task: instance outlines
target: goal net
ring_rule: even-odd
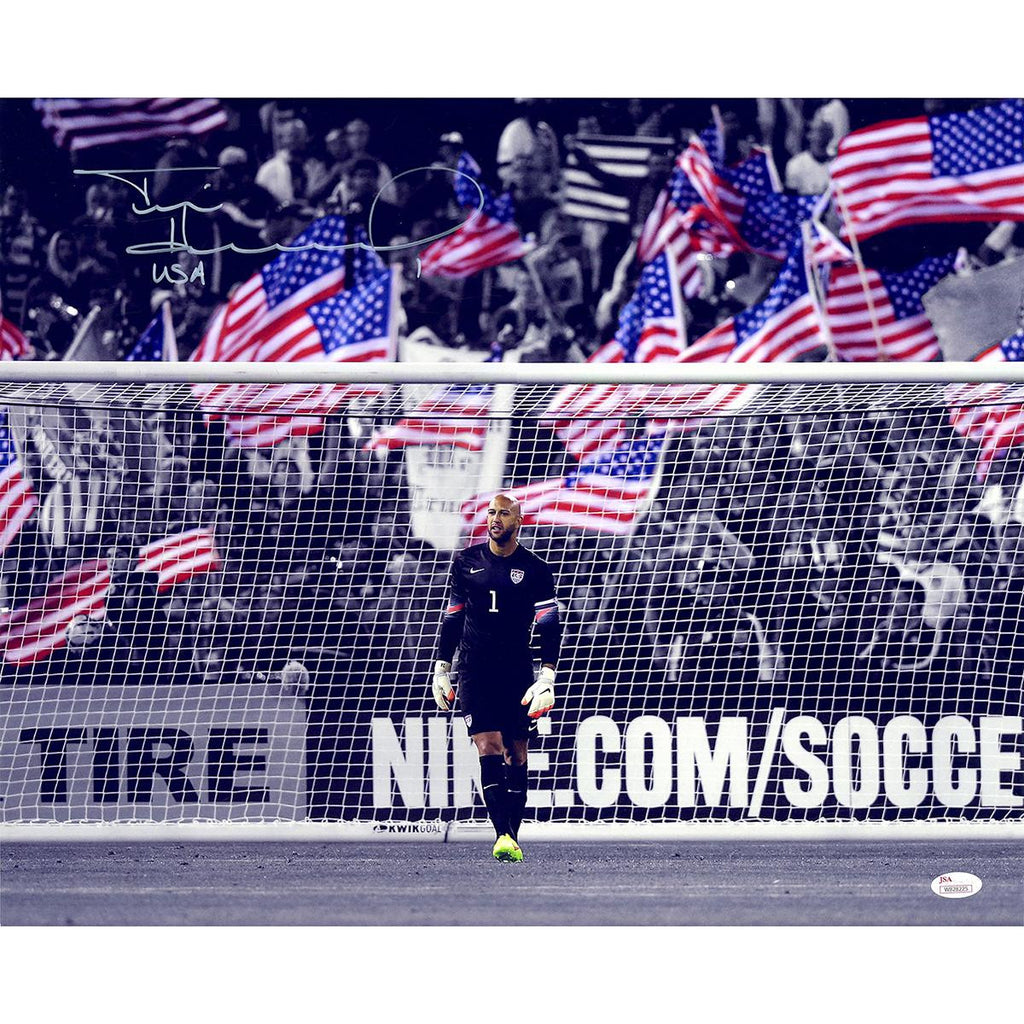
[[[965,365],[842,367],[752,367],[704,369],[558,366],[332,367],[317,380],[245,378],[198,364],[34,368],[35,380],[11,378],[1,389],[3,481],[0,581],[0,812],[3,822],[349,822],[374,835],[440,835],[450,823],[484,820],[477,757],[462,717],[437,712],[428,688],[453,553],[481,539],[487,501],[500,490],[520,498],[526,519],[521,541],[553,566],[564,631],[555,707],[530,745],[528,823],[857,822],[1020,821],[1024,634],[1024,385],[958,375]]]

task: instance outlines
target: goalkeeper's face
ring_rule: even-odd
[[[505,495],[498,495],[490,504],[487,511],[488,537],[495,545],[502,547],[512,543],[517,536],[522,522],[522,515],[518,501]]]

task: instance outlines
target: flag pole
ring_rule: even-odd
[[[860,252],[859,246],[842,190],[838,183],[833,181],[836,198],[843,221],[850,239],[852,252],[866,300],[873,331],[875,338],[879,361],[888,361],[888,357],[885,352],[875,309],[866,275],[866,268]]]
[[[804,268],[812,303],[818,318],[819,326],[829,353],[829,361],[834,362],[839,361],[827,314],[827,297],[819,291],[820,281],[816,272],[812,255],[813,241],[811,235],[811,226],[809,221],[800,223],[804,246]]]
[[[400,299],[401,277],[401,266],[397,263],[393,263],[389,269],[391,278],[389,300],[388,361],[397,362],[399,357],[399,328],[398,323],[400,313],[405,311]]]

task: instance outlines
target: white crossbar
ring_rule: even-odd
[[[503,383],[559,385],[569,383],[730,384],[753,383],[845,384],[878,383],[1024,383],[1024,362],[900,362],[752,364],[617,364],[545,363],[485,364],[442,362],[438,363],[395,363],[379,362],[334,364],[321,362],[298,363],[54,361],[0,361],[0,383],[108,383],[141,384],[193,383],[426,383]]]

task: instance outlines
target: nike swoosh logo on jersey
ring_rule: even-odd
[[[486,567],[482,568],[472,569],[469,570],[470,574],[473,574],[484,571]]]

